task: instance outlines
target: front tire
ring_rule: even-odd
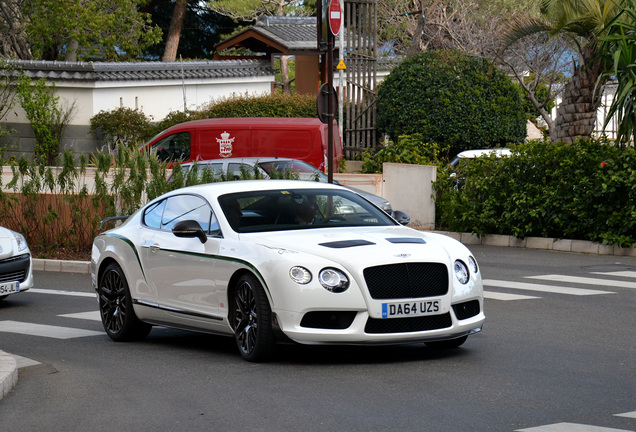
[[[257,278],[250,274],[241,276],[232,292],[232,315],[231,320],[235,333],[235,337],[239,351],[244,359],[251,362],[257,362],[264,361],[272,355],[274,350],[274,341],[271,322],[272,312],[265,291]]]
[[[135,314],[133,309],[132,300],[126,279],[120,266],[115,263],[111,263],[105,269],[100,279],[97,292],[98,294],[100,314],[103,326],[106,332],[110,338],[116,341],[125,341],[142,340],[147,336],[151,329],[149,324],[141,322]]]

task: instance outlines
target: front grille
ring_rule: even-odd
[[[357,312],[353,311],[315,311],[313,312],[309,312],[304,315],[300,325],[307,328],[328,329],[340,330],[349,328],[355,318]]]
[[[0,282],[24,282],[28,274],[30,263],[30,254],[24,254],[22,255],[1,260],[0,261]]]
[[[451,327],[452,323],[450,313],[438,315],[406,318],[380,319],[369,318],[365,327],[365,333],[373,334],[382,333],[405,333],[441,329]]]
[[[445,264],[437,263],[402,263],[365,268],[364,273],[365,280],[372,299],[395,299],[428,297],[445,295],[448,291],[448,270]]]
[[[466,302],[452,305],[453,310],[458,320],[463,320],[478,315],[480,311],[480,305],[478,300],[473,300]]]

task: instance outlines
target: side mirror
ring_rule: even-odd
[[[173,227],[172,231],[175,236],[183,238],[192,238],[196,237],[203,243],[207,243],[207,236],[197,221],[191,220],[186,220],[178,223]]]
[[[402,211],[396,210],[397,211],[393,211],[392,217],[399,223],[402,225],[406,225],[410,222],[410,218],[408,214]]]

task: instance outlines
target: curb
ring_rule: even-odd
[[[532,249],[600,255],[627,256],[636,257],[636,247],[621,247],[617,245],[605,245],[600,243],[582,240],[575,240],[554,238],[532,237],[520,239],[513,236],[492,234],[479,236],[480,235],[469,233],[461,233],[441,231],[435,231],[433,232],[446,235],[455,239],[468,246],[473,245],[481,245]]]
[[[90,262],[88,261],[58,260],[46,259],[32,259],[33,271],[60,272],[90,274]]]
[[[17,383],[18,377],[17,365],[15,359],[10,355],[0,350],[0,400],[10,392]]]

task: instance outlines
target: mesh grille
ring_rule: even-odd
[[[391,299],[416,298],[445,295],[448,291],[448,271],[446,265],[438,263],[403,263],[370,267],[364,270],[364,277],[372,299]]]
[[[457,304],[452,306],[455,314],[458,320],[463,320],[478,315],[480,311],[480,305],[478,300],[474,300],[466,302]]]
[[[309,312],[304,315],[300,325],[303,327],[310,328],[329,329],[340,330],[348,328],[351,324],[356,316],[357,312],[353,311],[315,311],[313,312]]]
[[[420,317],[385,319],[379,319],[369,318],[365,327],[365,333],[373,334],[374,333],[402,333],[415,332],[447,328],[452,325],[450,313],[437,315]]]

